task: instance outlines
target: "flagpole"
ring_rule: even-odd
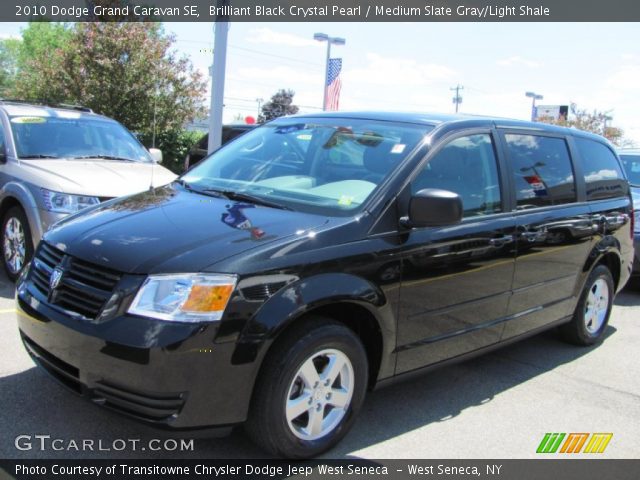
[[[323,82],[323,103],[322,107],[323,111],[327,111],[328,85],[327,83],[329,71],[329,66],[331,47],[332,44],[337,45],[345,45],[346,41],[344,38],[336,37],[331,37],[324,33],[315,33],[313,38],[318,41],[322,42],[326,41],[327,45],[325,67],[325,72]]]
[[[324,84],[323,107],[323,111],[327,110],[328,85],[329,66],[331,46],[331,41],[327,41],[326,58],[325,67]]]

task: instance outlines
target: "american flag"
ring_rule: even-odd
[[[342,65],[342,58],[336,58],[332,59],[329,59],[325,89],[326,88],[327,90],[325,110],[333,111],[337,111],[339,106],[339,99],[341,88],[341,81],[340,76]]]

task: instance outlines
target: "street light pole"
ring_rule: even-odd
[[[214,37],[214,48],[213,63],[211,71],[212,78],[209,120],[208,154],[220,147],[222,138],[223,102],[226,64],[228,29],[229,31],[228,16],[221,15],[216,18]],[[229,0],[217,0],[216,4],[221,8],[229,4]]]
[[[531,120],[533,123],[536,119],[536,100],[541,100],[545,97],[542,97],[544,96],[530,91],[525,93],[525,97],[532,98]]]
[[[338,45],[345,45],[346,41],[344,38],[336,37],[331,37],[327,34],[323,33],[315,33],[313,39],[322,42],[326,41],[327,45],[325,67],[325,72],[323,82],[323,104],[322,108],[324,112],[326,109],[328,93],[328,87],[327,82],[329,70],[329,64],[331,49],[331,44]]]

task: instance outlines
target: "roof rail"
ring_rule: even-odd
[[[31,101],[19,99],[0,98],[0,103],[6,103],[19,104],[32,105],[43,106],[53,108],[59,108],[76,110],[89,113],[93,113],[93,109],[79,105],[61,103],[59,104],[54,104],[46,102],[36,101]]]

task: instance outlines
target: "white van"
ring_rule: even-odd
[[[10,279],[15,280],[31,257],[44,232],[54,223],[65,216],[106,200],[143,191],[153,186],[162,186],[174,180],[177,176],[159,164],[163,156],[159,150],[147,151],[128,130],[116,121],[94,113],[90,109],[72,106],[49,107],[14,101],[0,101],[0,198],[1,240],[4,267]]]

